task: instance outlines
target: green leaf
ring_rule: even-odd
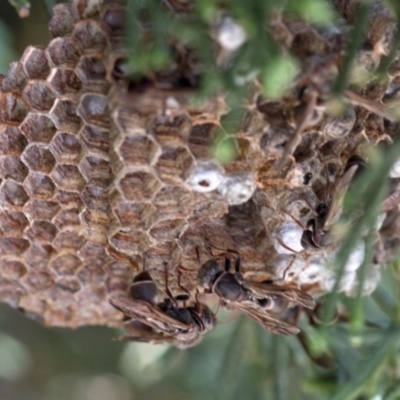
[[[262,74],[262,79],[264,90],[264,94],[269,98],[276,99],[281,97],[286,89],[290,86],[298,71],[298,67],[296,62],[293,58],[286,56],[276,56],[266,64]]]
[[[296,0],[292,0],[289,6],[289,10],[292,11],[298,15],[303,19],[313,24],[320,25],[324,26],[329,24],[333,21],[335,13],[333,8],[331,4],[324,0],[304,0],[300,1]]]

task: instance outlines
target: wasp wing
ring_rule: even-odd
[[[244,314],[253,320],[266,330],[270,332],[275,334],[289,336],[296,335],[300,332],[299,328],[286,322],[273,317],[264,309],[260,308],[255,309],[247,306],[243,303],[236,302],[236,303],[231,304],[232,308],[235,308],[239,310]]]
[[[332,199],[326,216],[322,228],[323,230],[327,230],[335,217],[342,206],[345,195],[357,171],[360,167],[360,164],[355,163],[346,168],[346,169],[342,176],[339,179],[335,187],[332,195]]]
[[[188,330],[189,326],[160,310],[157,306],[141,300],[136,300],[120,297],[122,298],[112,298],[109,300],[111,305],[112,305],[119,310],[125,315],[145,324],[155,329],[168,333],[172,330],[180,329],[183,330]]]
[[[294,288],[280,286],[269,282],[258,282],[250,281],[241,276],[241,280],[244,286],[256,295],[260,299],[268,297],[280,297],[297,304],[307,308],[313,309],[315,306],[315,301],[312,296],[298,289]]]

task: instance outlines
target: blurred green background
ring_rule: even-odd
[[[361,304],[367,325],[355,327],[344,323],[320,330],[310,328],[304,317],[300,323],[307,336],[308,350],[304,348],[297,337],[286,338],[274,336],[242,317],[217,327],[215,331],[206,336],[201,344],[194,348],[183,351],[169,347],[130,343],[126,344],[110,341],[120,333],[104,327],[88,327],[75,330],[45,328],[4,305],[0,305],[0,400],[141,400],[264,399],[268,400],[305,399],[366,399],[381,400],[400,399],[400,365],[399,358],[400,336],[400,293],[398,287],[399,267],[394,263],[384,270],[382,284],[371,298]],[[0,5],[0,72],[5,73],[10,62],[19,58],[27,45],[46,44],[50,38],[47,30],[48,8],[54,1],[32,1],[31,17],[21,20],[7,0],[1,0]],[[327,359],[336,366],[329,368],[319,366],[321,359]],[[342,299],[351,311],[353,300]]]

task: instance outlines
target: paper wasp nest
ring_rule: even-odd
[[[340,176],[349,157],[370,142],[390,141],[394,126],[382,117],[361,107],[349,104],[345,115],[335,118],[322,109],[318,118],[303,130],[298,146],[280,169],[277,164],[295,131],[296,97],[294,91],[281,101],[263,101],[257,85],[240,112],[240,129],[231,133],[238,155],[235,161],[221,167],[212,157],[211,146],[223,130],[223,122],[234,113],[226,107],[223,97],[210,99],[195,110],[186,107],[184,95],[166,95],[157,88],[138,94],[129,92],[123,79],[116,79],[124,56],[123,16],[127,14],[122,1],[74,0],[72,4],[57,4],[49,27],[53,38],[47,47],[28,47],[19,61],[12,64],[0,84],[0,299],[48,325],[76,327],[87,324],[117,324],[122,316],[108,304],[109,296],[124,295],[133,276],[145,265],[162,289],[167,268],[171,292],[179,293],[176,282],[178,264],[193,272],[184,272],[182,285],[193,292],[196,286],[196,271],[202,262],[219,253],[217,249],[235,249],[241,253],[245,274],[257,280],[274,277],[319,294],[331,289],[335,274],[324,266],[333,256],[326,250],[314,252],[310,257],[290,250],[300,251],[301,230],[292,217],[305,223],[311,214],[307,202],[314,207]],[[271,21],[272,32],[280,42],[303,58],[305,75],[315,87],[328,85],[337,74],[336,60],[344,49],[340,44],[347,29],[318,32],[304,23]],[[379,251],[377,263],[391,258],[400,240],[394,236],[399,215],[396,209],[388,214],[381,229],[382,241],[388,247]],[[387,87],[366,88],[363,97],[390,102],[395,97],[399,72],[393,66]],[[387,52],[386,37],[370,35],[370,49],[359,55],[360,68],[367,58],[379,63],[379,57]],[[351,294],[356,286],[355,272],[363,255],[353,253],[354,263],[347,268],[342,289]],[[337,4],[344,17],[351,22],[351,10]],[[377,281],[377,270],[373,270],[370,279]]]

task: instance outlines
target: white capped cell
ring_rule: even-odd
[[[233,175],[228,175],[224,177],[218,189],[222,196],[227,200],[229,205],[236,205],[241,204],[249,200],[252,196],[257,186],[256,185],[252,174],[237,174]]]
[[[378,285],[380,281],[381,276],[379,266],[373,264],[370,269],[367,273],[363,285],[362,292],[362,296],[367,296],[374,292]],[[358,289],[359,285],[359,281],[356,281],[353,286],[346,291],[346,296],[353,297],[357,296]]]
[[[285,281],[297,280],[300,274],[306,265],[306,261],[301,257],[292,256],[284,255],[279,255],[275,261],[274,266],[274,271],[277,279],[281,279]]]
[[[364,260],[365,254],[365,243],[363,240],[359,240],[351,252],[346,262],[344,269],[347,272],[356,271],[362,264]],[[330,262],[334,262],[335,259],[339,250],[338,248],[337,250],[332,253],[329,257]]]
[[[291,254],[298,253],[304,250],[303,246],[301,244],[301,238],[303,234],[303,230],[298,224],[293,221],[286,221],[278,225],[277,225],[272,233],[273,245],[278,254]]]
[[[350,272],[345,272],[342,276],[340,282],[338,291],[340,292],[347,291],[351,290],[356,282],[357,276],[357,272],[352,271]],[[328,292],[332,292],[335,285],[337,279],[337,275],[332,271],[326,271],[321,281],[321,286]]]
[[[222,48],[230,52],[236,51],[242,44],[246,41],[247,37],[245,30],[236,22],[231,18],[227,16],[221,18],[217,31],[216,39]]]
[[[308,260],[305,266],[301,272],[298,278],[300,284],[313,284],[319,282],[326,272],[326,264],[327,262],[325,258],[319,255],[317,255],[312,258]]]
[[[206,161],[197,164],[193,169],[186,183],[195,191],[203,193],[210,192],[218,188],[222,181],[224,177],[224,172],[223,168],[216,163],[212,161]]]

